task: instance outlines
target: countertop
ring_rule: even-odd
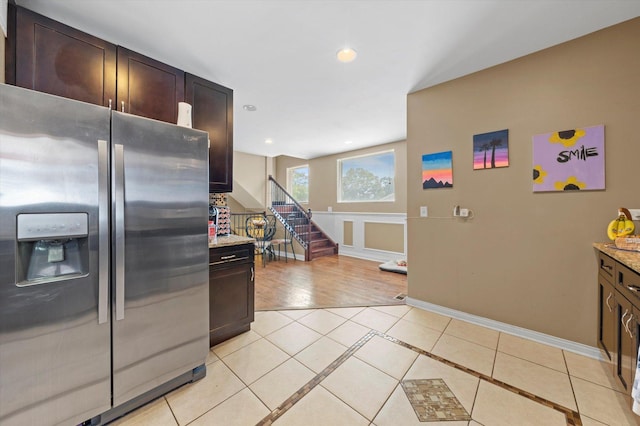
[[[617,249],[613,243],[594,243],[593,246],[598,250],[606,254],[624,265],[638,273],[640,273],[640,252]]]
[[[211,249],[229,246],[245,244],[249,243],[253,243],[255,240],[252,238],[230,234],[231,235],[217,236],[216,243],[209,244],[209,248]]]

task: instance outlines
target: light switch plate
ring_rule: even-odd
[[[420,209],[420,216],[423,217],[428,217],[428,210],[427,206],[421,206]]]

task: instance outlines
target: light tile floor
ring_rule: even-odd
[[[571,425],[578,414],[582,425],[640,425],[640,418],[630,411],[630,398],[620,391],[611,373],[611,365],[590,358],[416,308],[397,306],[257,312],[251,330],[212,348],[207,359],[207,375],[203,380],[183,386],[113,423],[122,426],[145,425],[287,425],[415,425],[434,424],[450,426],[535,425]],[[442,379],[471,417],[472,421],[420,422],[401,385],[402,380],[437,379]]]

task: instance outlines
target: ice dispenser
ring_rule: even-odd
[[[36,214],[18,214],[17,219],[16,285],[21,286],[33,285],[88,275],[89,254],[88,237],[88,213],[58,213],[46,214],[38,213]]]

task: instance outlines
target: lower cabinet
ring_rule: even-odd
[[[633,386],[638,353],[640,326],[640,275],[619,262],[600,252],[599,257],[598,292],[599,303],[598,310],[598,343],[612,363],[612,372],[617,378],[621,388],[630,394]]]
[[[248,244],[229,246],[210,249],[209,288],[210,311],[209,315],[210,329],[210,346],[213,346],[250,329],[250,324],[254,319],[254,245]]]

